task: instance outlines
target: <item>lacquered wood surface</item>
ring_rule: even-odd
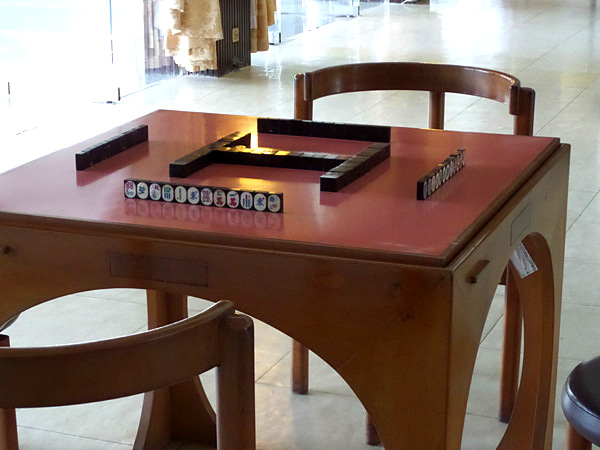
[[[366,255],[376,254],[395,261],[406,261],[444,265],[558,146],[557,139],[394,128],[392,134],[392,154],[390,159],[338,193],[323,193],[318,189],[321,172],[231,165],[212,165],[184,180],[171,179],[190,184],[201,184],[284,192],[284,214],[276,214],[125,199],[122,192],[123,180],[128,177],[168,181],[168,163],[233,131],[256,131],[256,118],[171,111],[158,111],[105,134],[0,175],[0,190],[6,194],[0,196],[0,212],[75,219],[100,223],[138,225],[163,229],[186,230],[222,236],[233,243],[238,239],[269,239],[276,249],[278,242],[353,249]],[[74,152],[142,123],[149,124],[149,141],[82,172],[74,171]],[[416,181],[458,148],[466,148],[467,166],[426,201],[416,201]],[[258,145],[265,147],[353,154],[368,144],[352,141],[260,135]]]

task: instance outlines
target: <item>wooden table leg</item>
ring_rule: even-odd
[[[522,316],[519,295],[515,285],[514,275],[508,270],[506,271],[505,316],[504,336],[500,388],[499,420],[504,423],[508,423],[515,403],[518,389],[521,355],[521,344]]]
[[[527,237],[523,242],[539,270],[524,278],[520,278],[512,265],[510,269],[515,280],[521,302],[524,326],[524,350],[522,374],[516,401],[510,423],[497,449],[513,449],[547,450],[551,448],[554,410],[554,398],[556,383],[556,370],[558,355],[558,336],[560,316],[560,290],[555,287],[561,284],[561,270],[554,271],[552,257],[546,241],[540,234],[534,234]]]
[[[135,449],[157,448],[172,440],[176,441],[201,443],[209,446],[216,447],[216,416],[207,398],[199,378],[193,380],[145,394],[140,425],[134,446]],[[148,310],[148,328],[154,328],[183,319],[187,317],[187,299],[185,295],[149,290],[147,294]]]
[[[412,292],[407,284],[402,288],[412,295],[399,297],[402,314],[396,323],[380,328],[380,335],[336,368],[347,380],[372,416],[386,449],[432,448],[459,449],[471,378],[482,330],[496,286],[496,275],[491,273],[475,285],[464,285],[462,274],[453,281],[451,277],[436,284],[422,280],[423,285],[436,287],[423,293]],[[547,241],[540,234],[532,234],[523,241],[540,270],[524,278],[520,279],[511,266],[511,277],[520,297],[523,314],[525,351],[521,381],[510,423],[498,449],[505,450],[550,450],[554,407],[560,301],[561,267],[554,267]],[[561,252],[557,251],[555,264],[560,264]],[[496,260],[494,270],[500,270]],[[472,265],[466,263],[464,272]]]
[[[291,375],[292,391],[295,393],[304,395],[308,393],[309,375],[309,349],[294,339],[292,345],[292,368]]]
[[[449,400],[450,347],[449,336],[453,286],[451,277],[442,272],[438,273],[432,271],[414,276],[414,280],[402,279],[402,284],[396,283],[390,285],[392,297],[400,313],[393,321],[378,325],[378,332],[341,365],[334,368],[345,378],[367,410],[377,428],[377,433],[387,450],[423,449],[427,448],[452,449],[459,448],[447,444],[447,430],[446,425]],[[475,345],[471,357],[475,361],[476,351]],[[464,404],[468,393],[466,388]],[[470,372],[464,377],[469,379]]]
[[[15,408],[9,409],[0,409],[0,448],[6,450],[18,450],[18,440],[16,419]],[[5,335],[0,335],[0,347],[9,347],[9,337]]]

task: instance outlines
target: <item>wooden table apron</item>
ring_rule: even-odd
[[[0,247],[6,248],[0,259],[0,322],[35,305],[60,296],[92,289],[128,287],[167,292],[175,298],[191,295],[213,300],[231,299],[238,309],[275,327],[309,347],[330,364],[348,382],[371,416],[387,449],[459,449],[470,383],[485,319],[498,282],[514,247],[523,239],[540,270],[522,280],[513,273],[523,304],[525,328],[525,351],[522,382],[513,416],[499,449],[551,449],[564,246],[569,147],[563,144],[445,267],[422,266],[327,255],[327,247],[320,254],[300,251],[301,247],[273,250],[266,246],[229,244],[227,238],[189,232],[130,225],[108,224],[0,213]],[[204,424],[185,422],[185,413],[171,410],[167,425],[155,425],[150,419],[139,444],[140,448],[155,435],[214,441],[210,411]],[[190,285],[178,269],[182,262],[206,271],[206,278]],[[153,268],[153,261],[161,261],[160,267],[145,272],[123,269],[131,258]],[[169,321],[168,312],[153,311],[155,324]],[[206,403],[199,382],[191,388],[199,392],[197,402]],[[196,434],[193,427],[205,428]]]

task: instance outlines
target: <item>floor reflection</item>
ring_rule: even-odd
[[[382,4],[383,0],[368,1],[350,0],[281,0],[278,4],[277,23],[269,28],[270,33],[280,33],[281,38],[281,42],[285,42],[294,36],[303,32],[310,31],[337,20],[355,17],[360,14],[360,11]],[[279,43],[272,38],[272,43]]]

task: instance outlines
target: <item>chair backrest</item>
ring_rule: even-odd
[[[382,90],[405,90],[430,91],[429,128],[443,129],[445,92],[471,95],[494,100],[508,105],[509,113],[514,116],[514,134],[525,135],[533,135],[533,125],[535,93],[532,89],[521,87],[518,79],[508,74],[492,70],[473,67],[428,63],[394,62],[339,65],[295,75],[294,114],[295,119],[312,120],[313,101],[320,98],[331,95],[352,92]]]
[[[133,335],[95,342],[51,347],[25,348],[0,347],[0,408],[41,407],[77,404],[112,399],[147,392],[189,380],[213,367],[217,367],[219,380],[235,380],[236,401],[247,416],[250,410],[252,417],[243,418],[237,425],[250,426],[254,437],[254,403],[253,324],[249,317],[235,314],[232,302],[220,301],[200,314],[163,327]],[[222,366],[237,373],[220,374]],[[7,341],[7,337],[0,335],[0,339]],[[241,385],[245,393],[239,393]],[[254,448],[252,444],[243,448]]]

